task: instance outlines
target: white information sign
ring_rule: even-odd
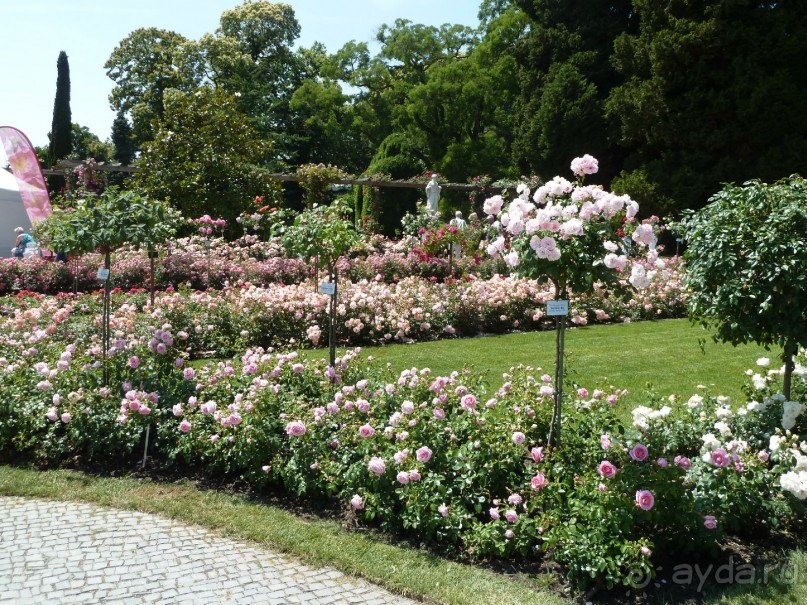
[[[335,284],[331,282],[323,282],[319,285],[321,286],[320,291],[324,294],[333,296],[335,293]]]
[[[547,316],[564,316],[568,315],[569,309],[569,300],[551,300],[547,302]]]
[[[109,279],[110,270],[105,268],[99,268],[97,274],[97,279],[100,280],[105,281]]]

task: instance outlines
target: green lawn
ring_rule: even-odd
[[[746,379],[745,370],[756,367],[758,357],[775,357],[779,353],[754,345],[734,346],[714,343],[710,334],[683,319],[573,328],[567,332],[565,340],[567,378],[592,390],[606,381],[617,388],[629,389],[624,405],[633,407],[642,403],[648,385],[661,395],[677,394],[686,398],[695,392],[697,385],[705,385],[716,394],[729,395],[734,402],[743,397],[740,388]],[[413,367],[430,367],[435,374],[444,374],[467,365],[486,373],[493,391],[502,384],[502,373],[519,364],[541,368],[550,375],[554,373],[555,331],[548,331],[430,342],[405,345],[399,344],[365,348],[364,353],[391,365],[396,370]],[[327,358],[327,351],[319,350],[305,353],[310,357]]]

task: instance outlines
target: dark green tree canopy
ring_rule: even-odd
[[[70,78],[68,58],[66,52],[61,50],[57,62],[57,77],[53,116],[50,136],[49,157],[51,165],[55,165],[57,161],[68,156],[73,149],[72,140],[72,119],[70,103]]]

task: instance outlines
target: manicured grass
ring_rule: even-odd
[[[302,519],[281,508],[252,501],[240,495],[198,490],[190,482],[166,483],[134,478],[103,478],[62,470],[40,472],[0,466],[0,495],[89,502],[98,505],[157,514],[188,524],[202,526],[229,538],[246,541],[289,554],[307,564],[332,566],[348,574],[357,575],[399,594],[433,603],[452,605],[559,605],[569,603],[542,588],[549,581],[546,577],[532,578],[499,574],[479,567],[454,563],[413,548],[390,544],[371,533],[345,530],[337,522],[315,519]],[[715,568],[711,570],[709,594],[698,600],[682,597],[673,590],[653,594],[642,602],[665,603],[699,603],[707,605],[800,605],[807,602],[807,551],[795,550],[783,555],[788,567],[784,576],[780,573],[782,562],[771,572],[767,584],[716,586],[722,592],[715,592],[714,580]],[[704,575],[708,564],[702,565]]]
[[[741,385],[746,381],[745,370],[756,367],[758,357],[770,357],[775,366],[778,351],[768,351],[757,345],[734,346],[714,343],[710,334],[682,319],[624,324],[587,326],[568,330],[565,341],[567,379],[591,390],[605,383],[630,391],[623,403],[625,407],[643,404],[648,386],[663,396],[676,394],[686,399],[697,391],[697,385],[705,385],[712,393],[730,396],[734,402],[742,399]],[[502,374],[520,363],[542,369],[541,373],[554,374],[555,346],[555,331],[549,331],[430,342],[405,345],[399,344],[364,348],[364,353],[392,366],[397,371],[414,366],[419,368],[428,367],[436,374],[443,375],[467,365],[486,373],[492,390],[496,389],[503,383]],[[327,351],[318,350],[305,353],[310,357],[327,357]]]

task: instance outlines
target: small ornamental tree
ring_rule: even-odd
[[[747,182],[742,186],[727,185],[711,198],[708,205],[696,213],[690,212],[677,227],[686,240],[686,283],[689,290],[688,307],[692,320],[716,330],[714,339],[736,345],[753,341],[763,345],[783,347],[784,395],[789,400],[795,355],[799,346],[807,346],[807,182],[801,177],[793,176],[769,185],[756,180]]]
[[[34,231],[36,239],[52,249],[78,254],[98,251],[104,255],[104,296],[102,326],[102,337],[104,368],[104,383],[108,380],[106,360],[109,347],[110,291],[110,281],[111,253],[127,243],[144,246],[150,251],[174,234],[179,218],[178,213],[168,207],[166,203],[145,198],[132,191],[121,192],[116,188],[110,188],[97,196],[90,195],[74,201],[71,208],[58,208],[47,218],[37,224]]]
[[[520,184],[517,188],[518,197],[505,207],[503,197],[499,195],[486,199],[482,208],[486,214],[496,216],[501,235],[487,246],[487,252],[494,257],[501,255],[508,266],[520,276],[553,283],[556,300],[567,300],[569,294],[590,291],[598,281],[619,291],[628,266],[628,256],[635,246],[648,249],[646,262],[634,264],[627,281],[636,288],[645,288],[664,265],[656,250],[656,216],[638,224],[636,217],[640,206],[628,196],[613,194],[596,185],[584,185],[585,176],[598,172],[598,161],[589,155],[572,160],[571,168],[577,179],[575,183],[559,176],[537,188],[531,198],[528,184]],[[557,447],[560,441],[563,371],[563,342],[566,316],[560,314],[557,318],[557,348],[554,409],[548,440],[551,446]]]
[[[283,244],[290,254],[301,257],[308,261],[317,259],[318,264],[326,269],[333,287],[330,303],[329,348],[331,368],[335,366],[336,330],[336,306],[338,294],[338,285],[337,264],[339,259],[360,243],[361,237],[354,227],[347,204],[338,200],[329,206],[316,206],[311,209],[297,215],[293,224],[288,227],[283,235]]]

